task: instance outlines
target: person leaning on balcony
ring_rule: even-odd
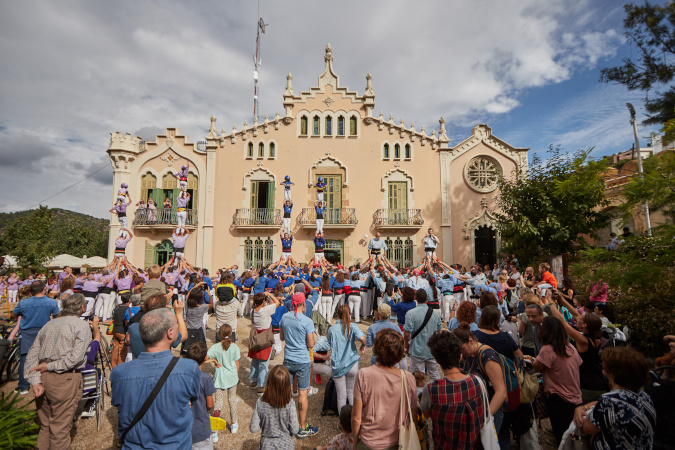
[[[154,201],[151,197],[149,197],[147,203],[147,223],[153,224],[152,223],[157,223],[157,207]]]

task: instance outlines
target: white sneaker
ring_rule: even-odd
[[[308,396],[311,396],[317,393],[318,393],[318,388],[314,387],[311,387],[308,391]]]
[[[238,431],[238,425],[237,423],[233,423],[231,426],[231,432],[232,434],[236,434]]]
[[[298,391],[294,391],[296,392],[292,392],[292,397],[294,398],[298,398]]]
[[[218,435],[217,431],[213,431],[212,434],[212,441],[213,443],[217,443],[218,441]]]

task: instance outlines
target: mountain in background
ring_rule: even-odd
[[[43,257],[52,256],[64,253],[79,257],[88,256],[98,256],[107,257],[109,221],[72,211],[56,208],[50,209],[42,207],[38,209],[9,213],[0,213],[0,255],[22,256],[26,253],[30,255],[23,261],[34,261],[33,255],[38,260]]]

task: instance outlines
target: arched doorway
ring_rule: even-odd
[[[496,263],[497,240],[496,231],[487,225],[478,226],[474,231],[474,246],[475,250],[474,261],[483,265],[489,264],[491,266]]]

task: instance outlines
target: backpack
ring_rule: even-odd
[[[605,347],[610,346],[627,346],[627,338],[625,334],[618,328],[614,327],[603,327],[601,330],[601,342],[599,350],[598,348],[598,353],[601,358],[602,353]]]
[[[495,351],[498,357],[504,378],[507,394],[505,405],[508,412],[514,411],[521,403],[521,387],[520,380],[513,361],[499,353]],[[486,349],[493,349],[486,345],[481,345],[481,346],[476,357],[481,374],[486,374],[484,365],[483,365],[481,356],[483,351]],[[485,380],[486,384],[490,384],[489,378],[485,375]]]
[[[323,416],[339,416],[338,407],[337,396],[337,392],[333,378],[331,377],[326,383],[325,389],[324,396],[323,406],[321,414]]]

